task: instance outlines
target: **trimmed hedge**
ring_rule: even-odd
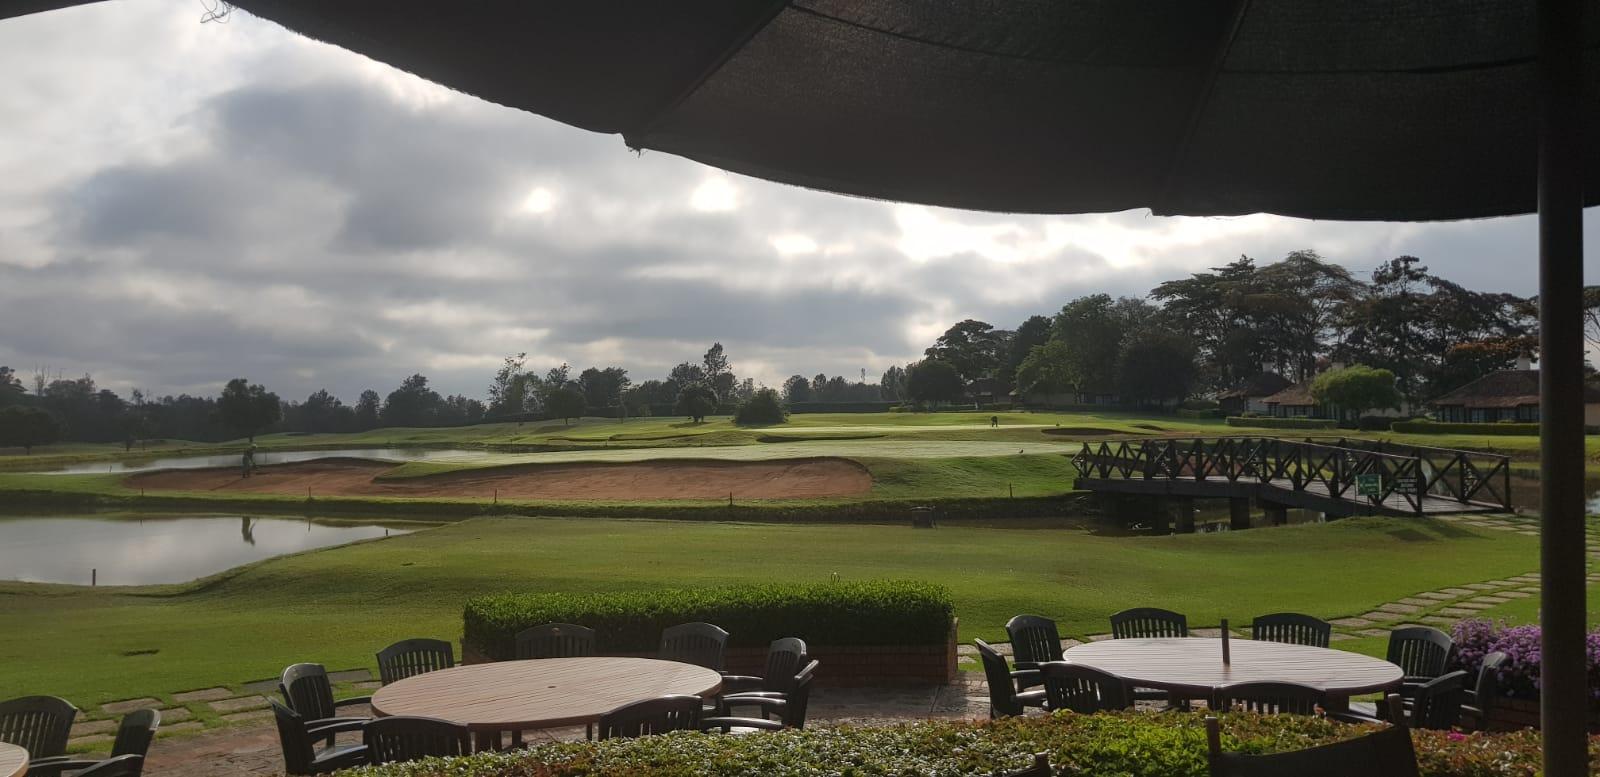
[[[1033,752],[1046,752],[1058,775],[1115,775],[1119,777],[1204,777],[1208,774],[1203,716],[1187,713],[1105,713],[1086,715],[1060,714],[977,722],[927,721],[884,727],[821,727],[745,736],[683,732],[631,739],[543,744],[526,750],[361,769],[346,773],[368,777],[796,777],[816,775],[949,777],[993,774],[1028,766]],[[1538,733],[1526,730],[1507,734],[1470,734],[1436,731],[1413,731],[1422,777],[1534,777],[1541,767]],[[1302,749],[1367,734],[1377,727],[1346,725],[1308,716],[1235,714],[1222,715],[1223,747],[1230,751],[1263,753]],[[1600,757],[1600,737],[1590,738],[1590,750]]]
[[[1501,422],[1487,423],[1441,422],[1426,420],[1413,420],[1393,423],[1390,430],[1397,433],[1437,434],[1503,435],[1524,436],[1537,436],[1539,432],[1539,423],[1505,423]]]
[[[792,584],[586,594],[555,593],[503,594],[470,599],[464,610],[464,642],[496,661],[514,656],[514,634],[531,626],[553,622],[576,623],[596,630],[597,650],[602,653],[654,652],[664,628],[685,622],[706,621],[730,631],[729,647],[764,647],[775,639],[794,635],[819,645],[838,646],[943,644],[948,639],[953,612],[952,596],[944,586],[914,581],[869,581],[810,584]]]
[[[1203,409],[1180,408],[1175,411],[1176,416],[1181,418],[1196,419],[1211,419],[1223,417],[1223,411],[1217,408]]]
[[[1226,419],[1226,425],[1234,427],[1249,427],[1291,429],[1336,429],[1337,421],[1333,419],[1323,419],[1300,417],[1245,417],[1231,416]]]

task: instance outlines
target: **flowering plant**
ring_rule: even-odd
[[[1469,619],[1457,622],[1452,628],[1452,636],[1456,643],[1456,666],[1475,674],[1480,669],[1484,656],[1493,651],[1504,652],[1508,657],[1498,674],[1502,693],[1510,698],[1538,699],[1541,679],[1541,628],[1537,625],[1512,626],[1484,619]],[[1586,635],[1587,678],[1590,702],[1600,709],[1600,627]]]

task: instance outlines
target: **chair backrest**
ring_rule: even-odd
[[[1032,765],[1024,769],[1006,772],[994,772],[995,777],[1053,777],[1053,772],[1049,764],[1047,754],[1043,753],[1034,754]]]
[[[1012,647],[1013,657],[1020,662],[1042,663],[1061,660],[1062,656],[1061,641],[1056,623],[1047,617],[1032,615],[1017,615],[1007,622],[1006,629]]]
[[[658,655],[660,659],[692,664],[719,671],[725,670],[725,656],[728,632],[713,624],[701,622],[691,622],[663,629]]]
[[[1503,651],[1493,651],[1485,655],[1480,666],[1473,693],[1473,701],[1485,718],[1497,703],[1501,693],[1500,672],[1509,658]],[[1480,725],[1485,725],[1486,721],[1480,721]]]
[[[450,721],[426,717],[394,716],[374,719],[363,725],[363,740],[371,763],[378,764],[412,761],[430,757],[447,757],[467,755],[472,753],[471,734],[467,727]]]
[[[1188,628],[1186,616],[1175,612],[1157,608],[1133,608],[1113,614],[1110,618],[1113,638],[1157,638],[1188,637]]]
[[[1058,661],[1041,664],[1039,668],[1044,682],[1048,707],[1051,711],[1066,710],[1082,713],[1127,709],[1132,706],[1132,698],[1124,681],[1114,675],[1087,666]]]
[[[1331,639],[1331,624],[1315,617],[1298,613],[1276,613],[1256,617],[1252,624],[1252,639],[1258,641],[1267,641],[1327,648]]]
[[[135,754],[114,756],[98,762],[87,768],[73,773],[73,777],[141,777],[144,761],[144,756]]]
[[[1024,714],[1023,705],[1017,700],[1016,689],[1006,659],[987,643],[980,639],[975,639],[974,643],[984,670],[986,682],[988,686],[992,716],[1014,716]]]
[[[1417,687],[1414,694],[1411,721],[1411,727],[1436,730],[1449,730],[1459,722],[1462,704],[1464,700],[1469,673],[1463,669],[1437,677]]]
[[[1313,715],[1317,713],[1317,708],[1325,704],[1325,691],[1303,684],[1280,682],[1247,682],[1220,687],[1211,702],[1212,709],[1229,710],[1238,705],[1248,711],[1265,714],[1286,714]]]
[[[313,774],[312,763],[315,757],[312,740],[307,732],[305,717],[288,707],[274,700],[268,699],[274,714],[285,766],[285,773],[292,775],[304,775]]]
[[[698,730],[704,700],[696,695],[678,694],[648,699],[627,704],[612,710],[601,717],[598,726],[598,737],[602,740],[617,738],[631,738],[682,730]]]
[[[784,725],[798,729],[804,729],[806,721],[811,687],[814,680],[814,674],[821,661],[811,660],[793,679],[792,686],[787,695],[782,717]]]
[[[159,727],[161,719],[159,711],[152,709],[141,709],[126,714],[121,720],[111,750],[111,756],[136,755],[143,756],[147,754],[151,743]]]
[[[1394,726],[1363,737],[1303,750],[1263,755],[1250,755],[1223,752],[1219,725],[1216,717],[1206,717],[1210,777],[1346,777],[1357,774],[1363,777],[1420,777],[1409,729],[1402,725]],[[1398,708],[1398,699],[1393,699],[1391,708]]]
[[[808,652],[807,644],[799,638],[788,637],[775,640],[769,644],[763,678],[763,690],[789,692],[806,659]]]
[[[54,696],[27,696],[0,702],[0,741],[23,747],[33,759],[64,755],[72,724],[78,711],[70,702]]]
[[[281,678],[280,690],[288,707],[308,722],[336,716],[331,684],[324,666],[316,663],[298,663],[285,668]]]
[[[530,659],[584,657],[595,655],[594,630],[580,625],[560,623],[548,623],[525,629],[515,635],[515,658],[520,659]]]
[[[1414,626],[1391,630],[1387,653],[1387,660],[1401,667],[1406,677],[1434,678],[1445,673],[1454,643],[1450,636],[1435,628],[1424,626]]]
[[[386,685],[405,678],[456,666],[452,646],[448,641],[425,638],[415,638],[397,642],[383,649],[376,655],[382,684]]]

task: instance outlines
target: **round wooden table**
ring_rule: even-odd
[[[1217,687],[1246,682],[1292,682],[1322,689],[1327,695],[1328,708],[1344,709],[1352,695],[1399,689],[1404,674],[1399,666],[1383,660],[1341,650],[1244,639],[1230,639],[1231,664],[1222,664],[1220,638],[1163,638],[1159,639],[1110,639],[1076,646],[1064,652],[1063,660],[1089,666],[1121,677],[1134,686],[1165,690],[1189,697],[1209,697]]]
[[[28,751],[19,746],[6,743],[0,743],[0,777],[20,777],[27,773],[27,767],[30,757]]]
[[[409,677],[381,688],[372,695],[371,705],[374,716],[424,716],[440,718],[466,725],[479,735],[480,745],[500,732],[592,724],[606,713],[626,703],[672,694],[714,695],[721,690],[721,675],[716,671],[691,664],[644,658],[612,657],[587,657],[508,661],[460,666]]]

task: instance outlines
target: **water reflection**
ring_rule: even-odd
[[[484,456],[484,452],[460,449],[366,448],[353,449],[301,451],[256,451],[255,460],[258,465],[293,463],[325,458],[346,457],[382,460],[399,462],[416,461],[460,460]],[[128,473],[164,469],[188,469],[222,467],[238,467],[241,462],[241,453],[169,457],[136,461],[77,463],[46,471],[40,474]]]
[[[183,582],[267,558],[366,539],[406,534],[426,525],[413,522],[357,521],[229,515],[159,514],[121,514],[0,516],[0,580],[78,584],[88,585],[96,577],[100,585],[135,585]]]

